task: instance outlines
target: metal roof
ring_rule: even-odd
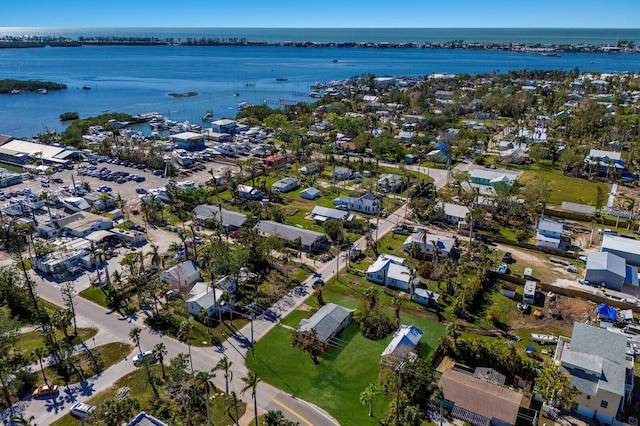
[[[319,341],[324,342],[330,338],[338,329],[345,320],[350,317],[353,311],[339,305],[332,303],[328,303],[318,310],[313,316],[308,319],[304,319],[300,321],[300,326],[299,331],[302,332],[314,329],[316,332],[316,336]]]
[[[218,206],[212,205],[199,205],[194,208],[192,212],[206,219],[212,217],[220,223],[220,214],[222,217],[222,225],[226,227],[232,226],[230,227],[240,228],[246,222],[247,216],[244,214],[224,209],[221,210]]]
[[[350,214],[346,211],[319,206],[315,206],[311,213],[312,216],[321,216],[333,219],[341,220]]]
[[[588,254],[586,267],[587,271],[592,270],[603,270],[608,271],[622,278],[626,277],[626,260],[610,252],[594,252]]]
[[[272,221],[259,221],[256,225],[256,227],[261,233],[278,237],[289,241],[293,241],[300,237],[303,246],[310,247],[316,243],[325,239],[325,235],[321,233],[314,231],[302,229],[292,226]]]
[[[640,255],[640,241],[628,238],[625,238],[612,235],[604,234],[602,244],[602,251],[611,250],[611,251],[624,252],[637,255]]]

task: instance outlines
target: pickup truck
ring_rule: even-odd
[[[414,232],[414,228],[405,224],[400,224],[393,228],[392,233],[394,234],[409,235]]]

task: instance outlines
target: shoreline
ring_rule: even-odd
[[[484,43],[455,40],[443,43],[427,42],[329,42],[295,41],[274,42],[262,41],[251,41],[244,38],[217,38],[178,40],[171,38],[142,37],[138,38],[106,37],[82,37],[75,39],[64,37],[37,37],[5,36],[0,38],[0,49],[23,48],[109,46],[215,46],[262,47],[330,48],[392,49],[444,49],[509,51],[518,53],[537,54],[549,56],[556,56],[562,53],[594,53],[623,54],[640,53],[640,47],[636,47],[633,41],[620,40],[616,45],[604,44],[553,44],[531,43],[496,42]]]

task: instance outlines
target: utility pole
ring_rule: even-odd
[[[247,311],[248,309],[250,313],[251,333],[251,346],[252,356],[255,357],[254,340],[254,328],[255,310],[256,306],[254,301],[247,306]]]

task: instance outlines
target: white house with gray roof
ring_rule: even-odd
[[[562,243],[561,236],[563,229],[563,224],[559,222],[547,219],[541,219],[538,224],[536,236],[536,246],[555,249],[559,249]]]
[[[333,200],[334,206],[344,208],[366,214],[375,215],[379,212],[380,206],[380,202],[374,194],[369,192],[359,197],[341,196]]]
[[[255,227],[261,234],[274,236],[292,243],[299,239],[300,239],[300,250],[305,252],[318,251],[322,250],[326,243],[326,237],[324,234],[314,231],[303,229],[293,226],[287,225],[273,221],[268,221],[262,220],[257,223]]]
[[[581,392],[574,398],[577,413],[588,418],[594,418],[602,423],[612,424],[618,413],[624,409],[625,402],[630,400],[634,382],[634,358],[626,354],[627,346],[627,337],[621,334],[575,321],[571,338],[559,337],[554,357],[554,363],[560,366],[562,372],[570,375],[570,384]]]
[[[208,219],[213,218],[225,228],[229,230],[236,230],[243,226],[247,219],[245,214],[224,209],[220,209],[220,207],[215,205],[208,205],[204,204],[195,207],[192,211],[195,214],[194,221],[203,224]]]
[[[409,291],[411,286],[411,280],[412,274],[410,269],[405,266],[405,259],[399,257],[386,254],[381,254],[378,258],[367,270],[365,274],[367,280],[382,285],[399,289],[405,291]]]
[[[301,333],[312,329],[315,330],[317,339],[321,342],[326,343],[336,336],[349,325],[352,319],[353,311],[342,306],[332,303],[328,303],[320,308],[315,314],[308,319],[301,319],[298,331]]]
[[[299,187],[299,181],[292,177],[286,177],[275,182],[272,186],[272,190],[278,192],[282,193],[286,193],[294,190]]]
[[[403,250],[408,253],[410,252],[413,245],[416,245],[422,253],[427,255],[432,256],[437,249],[438,257],[447,258],[450,256],[451,252],[455,245],[455,240],[454,238],[431,234],[424,232],[417,232],[408,236],[403,245]]]
[[[437,220],[442,220],[448,223],[455,224],[457,225],[460,222],[464,222],[469,211],[468,207],[462,205],[450,203],[445,203],[441,202],[438,205],[433,216]]]

